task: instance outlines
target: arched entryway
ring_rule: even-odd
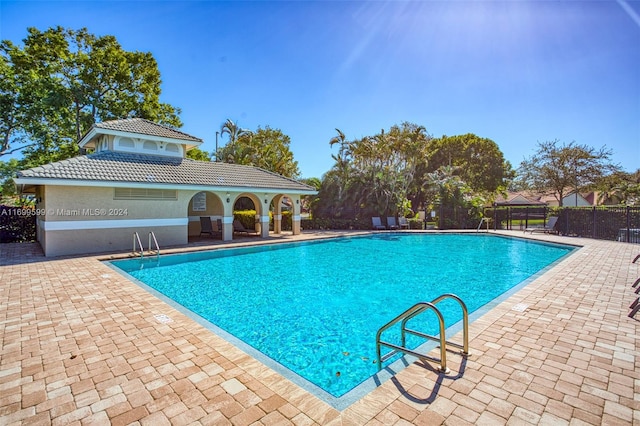
[[[300,197],[286,194],[278,194],[273,197],[271,205],[271,209],[273,216],[273,227],[274,233],[279,234],[283,232],[289,231],[294,235],[301,233],[301,225],[300,227],[301,216]]]
[[[234,224],[234,234],[247,235],[255,234],[264,238],[269,236],[269,226],[270,220],[269,209],[269,205],[271,198],[267,193],[262,196],[255,193],[240,193],[233,201],[233,211],[234,221],[239,221],[244,229],[250,231],[249,233],[239,232]]]
[[[224,220],[224,200],[215,193],[207,191],[201,191],[194,194],[189,201],[187,214],[188,218],[188,236],[190,240],[211,238],[219,240],[223,240]]]

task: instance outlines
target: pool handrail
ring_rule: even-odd
[[[436,306],[429,302],[419,302],[396,317],[380,328],[377,333],[376,338],[377,362],[379,372],[382,368],[382,363],[399,352],[413,355],[419,358],[431,360],[440,363],[440,372],[447,374],[449,371],[446,365],[446,346],[444,338],[444,319],[441,313]],[[440,336],[440,359],[425,354],[419,353],[406,347],[405,344],[405,332],[417,335],[425,338],[439,340],[434,336],[427,335],[413,330],[402,330],[402,347],[380,339],[383,332],[401,320],[403,320],[408,316],[414,317],[428,309],[433,310],[439,320]],[[381,353],[381,346],[386,346],[394,350],[382,356]]]
[[[421,302],[414,305],[390,321],[379,329],[376,336],[376,343],[378,370],[382,370],[382,363],[399,352],[412,355],[422,359],[432,360],[440,363],[440,372],[446,374],[449,372],[446,361],[446,356],[447,344],[462,350],[461,354],[466,358],[469,354],[468,311],[465,303],[457,296],[450,293],[439,296],[430,302]],[[442,313],[435,305],[441,301],[450,298],[455,300],[461,305],[463,316],[463,343],[461,344],[446,340],[444,319]],[[415,330],[407,328],[407,322],[428,309],[433,310],[438,318],[439,324],[439,337],[434,336]],[[440,345],[440,358],[431,357],[426,354],[419,353],[406,347],[406,335],[407,333],[430,340],[439,341]],[[401,320],[401,344],[400,346],[381,340],[382,334],[385,330],[398,323]],[[381,354],[381,346],[389,347],[393,350],[384,355]]]
[[[156,255],[159,256],[160,254],[160,249],[154,232],[150,230],[149,235],[149,250],[151,253],[152,249],[152,241],[153,241],[155,245]]]
[[[136,241],[140,249],[140,257],[144,257],[144,249],[139,236],[138,232],[134,232],[133,235],[133,250],[132,250],[134,254],[137,252],[136,249]]]
[[[462,349],[462,356],[469,356],[469,319],[468,310],[466,305],[461,298],[454,294],[450,293],[447,293],[442,295],[431,301],[434,305],[438,303],[443,300],[450,298],[455,300],[459,303],[462,310],[463,318],[463,344],[461,345],[457,343],[449,341],[446,341],[446,343],[457,348]]]

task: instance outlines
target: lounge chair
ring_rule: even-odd
[[[400,216],[398,220],[398,224],[401,229],[409,229],[409,223],[406,217],[402,216]]]
[[[558,232],[554,229],[557,221],[558,217],[552,217],[549,217],[547,222],[545,226],[541,227],[533,227],[527,228],[526,227],[525,232],[535,233],[533,232],[553,233],[557,233]]]
[[[382,224],[380,217],[372,217],[372,221],[373,229],[378,230],[383,230],[387,228],[383,225]]]
[[[213,237],[215,232],[212,224],[211,219],[208,215],[204,217],[200,217],[200,221],[201,229],[200,236],[204,235],[202,234],[207,234]]]
[[[234,219],[233,224],[233,226],[234,232],[248,234],[257,234],[257,231],[255,230],[246,229],[243,225],[238,219]]]
[[[387,217],[387,227],[392,230],[396,230],[399,228],[396,222],[396,218],[394,217]]]

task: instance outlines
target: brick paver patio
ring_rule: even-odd
[[[471,324],[471,357],[465,360],[454,354],[448,358],[451,375],[438,375],[432,365],[416,362],[344,410],[339,412],[102,264],[99,257],[44,258],[36,244],[0,244],[0,425],[23,424],[64,425],[115,424],[306,425],[521,424],[640,424],[639,319],[628,318],[629,306],[637,296],[632,285],[640,275],[640,263],[630,263],[640,251],[640,245],[544,235],[535,238],[581,245],[579,250]],[[502,234],[522,236],[521,231]],[[158,321],[165,314],[171,322]],[[317,235],[306,234],[298,238],[312,238]]]

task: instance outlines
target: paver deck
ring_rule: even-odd
[[[471,324],[471,358],[452,356],[447,361],[453,373],[440,376],[432,365],[416,362],[343,411],[334,409],[98,261],[103,257],[45,258],[36,244],[0,244],[0,424],[86,425],[91,424],[324,425],[603,424],[640,424],[639,319],[628,318],[629,306],[637,296],[632,285],[640,275],[640,263],[631,263],[640,250],[640,245],[537,234],[531,238],[575,244],[583,247]],[[316,238],[317,233],[287,239]],[[521,232],[506,232],[502,234],[522,236]]]

